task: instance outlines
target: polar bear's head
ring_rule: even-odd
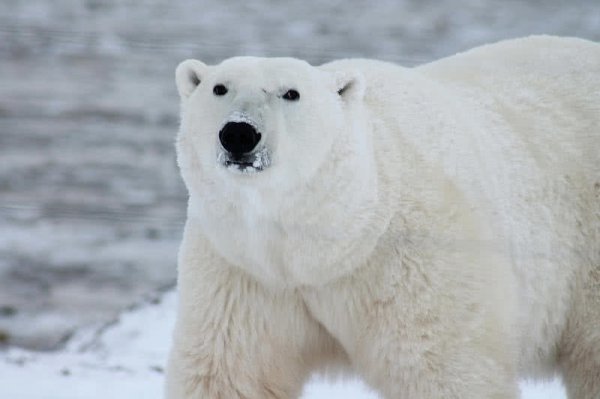
[[[312,66],[297,59],[236,57],[211,67],[197,60],[186,60],[176,69],[176,81],[182,104],[181,125],[177,143],[178,162],[190,196],[188,211],[220,254],[230,262],[244,268],[261,280],[288,284],[323,282],[325,269],[329,271],[329,277],[343,273],[342,269],[327,266],[347,256],[360,245],[375,245],[369,241],[360,239],[365,231],[371,229],[369,212],[375,212],[377,184],[366,103],[364,76],[355,70]]]
[[[182,100],[182,121],[178,144],[179,160],[186,183],[191,190],[201,180],[233,181],[237,184],[262,185],[290,189],[306,183],[335,152],[335,146],[349,133],[354,105],[360,103],[364,85],[361,76],[357,73],[325,71],[300,60],[289,58],[271,58],[235,57],[215,66],[209,66],[197,60],[186,60],[177,67],[176,74],[177,87]]]

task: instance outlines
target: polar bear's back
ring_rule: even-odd
[[[360,59],[336,61],[325,65],[326,69],[359,69],[366,78],[366,104],[379,117],[389,121],[395,118],[400,134],[412,141],[425,157],[435,162],[442,162],[453,168],[462,164],[465,174],[480,173],[479,181],[489,180],[490,173],[511,177],[513,165],[530,166],[545,173],[556,173],[573,179],[573,184],[584,184],[587,190],[600,182],[600,44],[580,39],[543,36],[533,36],[483,46],[415,68],[404,68],[391,63]],[[521,180],[530,184],[540,180],[538,175],[529,170],[521,170]],[[482,187],[491,197],[502,197],[502,193]],[[470,132],[463,125],[466,121],[476,128]],[[413,127],[428,126],[417,133]],[[447,128],[435,128],[445,124]]]
[[[396,120],[400,128],[399,134],[405,136],[432,161],[445,163],[453,168],[462,164],[465,174],[481,173],[478,179],[485,186],[490,174],[503,175],[508,179],[523,182],[523,194],[538,183],[554,184],[549,180],[570,179],[570,184],[587,192],[589,199],[593,197],[600,181],[600,44],[581,39],[544,36],[533,36],[483,46],[414,68],[404,68],[391,63],[361,59],[336,61],[324,67],[328,69],[358,69],[365,75],[367,83],[367,104],[379,117]],[[491,197],[504,197],[497,180],[494,187],[479,187]],[[447,129],[425,128],[417,134],[413,126],[447,124]],[[461,125],[466,121],[476,127],[470,132]],[[577,207],[593,207],[592,211],[599,211],[597,205],[588,203]],[[419,106],[430,112],[425,118],[419,119],[419,114],[426,114]],[[519,178],[513,175],[520,164]]]
[[[436,79],[458,81],[485,81],[495,77],[507,77],[512,79],[527,78],[534,70],[537,76],[557,77],[561,75],[570,78],[569,73],[598,71],[600,67],[600,44],[583,39],[548,36],[532,36],[523,38],[507,40],[474,48],[467,51],[416,67],[421,72]]]
[[[512,126],[514,131],[520,133],[520,137],[544,168],[562,163],[567,169],[575,163],[581,165],[590,179],[596,181],[600,180],[600,44],[581,39],[544,36],[533,36],[526,38],[506,41],[481,47],[415,68],[421,73],[458,92],[472,94],[488,106],[498,111],[505,123]]]

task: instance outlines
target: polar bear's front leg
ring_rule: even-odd
[[[330,339],[318,324],[309,318],[303,305],[292,291],[270,291],[237,269],[226,264],[200,239],[191,239],[191,229],[188,225],[180,254],[178,284],[179,303],[178,316],[167,373],[167,399],[283,399],[299,397],[302,387],[314,364],[321,363],[328,352],[327,348],[333,348]]]
[[[307,303],[311,311],[340,342],[347,352],[356,371],[385,398],[438,399],[514,399],[518,398],[516,343],[511,320],[512,308],[510,290],[505,286],[501,276],[485,270],[488,266],[448,253],[438,259],[432,251],[426,256],[421,248],[403,248],[394,253],[395,258],[384,252],[353,275],[322,288],[313,289],[307,292]]]

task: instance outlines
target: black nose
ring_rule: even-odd
[[[243,122],[228,122],[222,129],[219,134],[220,141],[224,149],[233,154],[240,156],[253,150],[261,139],[261,134],[250,124]]]

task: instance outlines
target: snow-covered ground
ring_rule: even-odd
[[[47,353],[33,352],[16,349],[0,354],[0,399],[129,399],[133,398],[162,399],[165,361],[170,341],[171,330],[174,322],[176,296],[172,291],[153,302],[126,312],[115,322],[102,327],[88,328],[74,337],[63,351]],[[345,381],[329,382],[316,377],[307,384],[302,399],[377,399],[377,395],[358,380],[349,379]],[[565,399],[564,389],[555,381],[544,385],[522,384],[522,399]]]

